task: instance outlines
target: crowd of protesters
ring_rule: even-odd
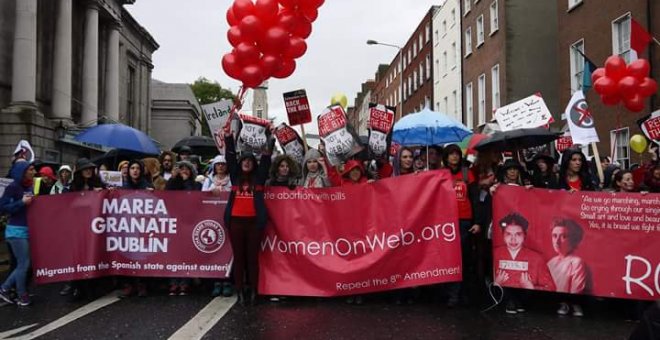
[[[453,178],[457,201],[464,273],[464,282],[441,285],[435,292],[441,291],[449,308],[491,294],[493,287],[508,280],[514,280],[524,287],[556,286],[556,292],[579,293],[585,286],[584,271],[580,271],[581,260],[572,254],[581,239],[582,231],[569,220],[556,223],[552,230],[553,243],[557,256],[537,266],[538,275],[519,275],[515,278],[500,270],[493,273],[491,239],[495,233],[524,240],[527,230],[527,220],[515,213],[496,223],[492,221],[492,196],[500,185],[508,185],[565,190],[569,191],[660,192],[660,166],[657,148],[649,147],[650,161],[627,168],[606,158],[591,161],[577,148],[568,149],[559,157],[539,153],[525,162],[516,160],[517,156],[505,158],[500,152],[484,151],[468,160],[459,146],[454,144],[424,148],[402,148],[390,159],[369,159],[366,152],[355,156],[338,166],[332,166],[326,157],[323,145],[307,151],[301,165],[287,154],[275,155],[274,139],[270,139],[258,156],[249,152],[237,152],[232,135],[227,134],[226,139],[226,153],[210,159],[206,165],[185,146],[176,153],[165,151],[157,158],[132,159],[120,162],[116,168],[122,175],[122,188],[111,188],[99,177],[99,171],[108,167],[85,158],[78,159],[74,167],[63,165],[56,169],[28,162],[17,152],[8,176],[15,180],[6,189],[0,201],[1,212],[9,216],[5,236],[11,256],[11,272],[0,288],[0,298],[7,303],[29,306],[30,257],[26,212],[34,196],[93,190],[157,190],[206,191],[215,194],[229,192],[229,199],[223,216],[232,241],[234,260],[231,281],[207,282],[213,296],[230,296],[236,293],[241,304],[255,304],[258,299],[258,246],[268,219],[263,193],[267,186],[318,188],[365,184],[390,177],[413,175],[422,171],[447,169]],[[114,278],[113,284],[122,286],[121,297],[144,296],[161,288],[170,295],[187,295],[201,281],[188,278],[164,280],[137,278]],[[532,291],[504,288],[502,298],[506,313],[515,314],[525,312]],[[555,300],[560,302],[557,314],[582,316],[585,296],[561,294]],[[90,292],[89,282],[70,282],[59,293],[76,299]],[[406,289],[389,293],[395,303],[413,303],[420,295],[420,289]],[[568,277],[556,278],[566,266],[577,269]],[[348,303],[363,304],[366,296],[354,296],[347,298]],[[597,174],[595,161],[600,161],[604,174],[601,179]],[[531,254],[525,255],[523,247],[519,256],[530,256],[530,263],[536,261]]]

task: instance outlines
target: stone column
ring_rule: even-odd
[[[49,118],[71,121],[72,75],[72,0],[58,0],[58,9],[56,21],[54,51],[52,101],[52,116]]]
[[[116,22],[109,24],[108,31],[107,62],[105,82],[105,115],[113,121],[119,121],[119,34],[120,24]]]
[[[99,29],[98,22],[99,10],[97,2],[89,1],[87,5],[85,20],[84,35],[83,79],[82,102],[82,115],[80,124],[85,125],[95,125],[98,118],[98,64],[99,42]]]
[[[11,105],[18,108],[36,109],[36,73],[37,63],[36,59],[37,55],[37,0],[16,0],[16,19],[14,36],[13,59],[13,64]]]

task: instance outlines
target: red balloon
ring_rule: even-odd
[[[287,58],[296,59],[302,57],[305,53],[307,49],[307,45],[304,39],[299,37],[290,37],[290,47],[283,53],[283,57]]]
[[[629,64],[627,67],[627,71],[628,75],[636,78],[641,81],[649,75],[650,69],[650,65],[648,61],[644,59],[637,59]]]
[[[637,78],[630,76],[626,76],[619,80],[617,85],[618,91],[621,97],[625,99],[630,98],[639,93],[638,92],[639,81]]]
[[[294,9],[298,7],[304,0],[303,1],[295,0],[279,0],[279,3],[285,8]]]
[[[223,55],[222,62],[222,67],[226,74],[232,78],[239,80],[241,76],[241,71],[240,64],[235,54],[231,53]]]
[[[318,17],[318,10],[314,8],[308,8],[306,9],[302,9],[301,12],[304,17],[311,23],[313,23]]]
[[[303,38],[304,39],[308,38],[311,34],[312,30],[312,26],[310,21],[305,18],[301,16],[298,21],[296,25],[291,29],[291,35]]]
[[[616,82],[626,75],[627,71],[626,63],[624,59],[617,55],[613,55],[608,57],[605,63],[606,76],[612,78]]]
[[[242,20],[245,16],[253,15],[255,11],[254,3],[250,0],[235,0],[232,7],[233,13],[238,21]]]
[[[613,79],[608,76],[605,76],[598,79],[593,85],[596,92],[602,95],[613,95],[618,93],[617,83]]]
[[[600,78],[604,76],[605,76],[605,69],[603,68],[597,68],[592,74],[591,76],[592,84],[594,83]]]
[[[643,110],[645,106],[645,105],[643,97],[639,94],[635,94],[635,95],[629,98],[624,99],[624,104],[627,109],[633,112],[639,112]]]
[[[282,59],[279,56],[267,54],[262,57],[259,64],[261,68],[265,78],[269,77],[280,67]]]
[[[281,62],[279,69],[275,71],[272,75],[272,76],[276,78],[283,79],[288,77],[295,71],[296,67],[296,62],[292,59],[283,59]]]
[[[240,29],[236,26],[233,26],[228,30],[227,35],[228,40],[233,47],[235,47],[243,41]]]
[[[250,88],[255,88],[259,86],[263,82],[265,78],[264,79],[263,73],[261,69],[258,65],[250,65],[245,67],[244,67],[242,71],[240,80],[242,81],[244,86]]]
[[[283,28],[288,31],[291,31],[298,23],[298,17],[295,13],[290,10],[286,9],[282,9],[278,14],[278,23],[277,25]]]
[[[658,87],[657,82],[653,79],[646,77],[640,83],[638,87],[639,88],[639,92],[643,97],[647,97],[656,94]]]
[[[601,96],[601,100],[605,105],[612,106],[619,104],[619,103],[621,100],[620,96],[616,94],[614,95],[603,95]]]
[[[246,65],[256,63],[260,57],[260,53],[257,47],[253,44],[242,42],[234,49],[234,53],[238,59],[241,64]]]
[[[276,26],[268,29],[259,43],[262,53],[267,54],[280,54],[288,50],[290,42],[289,41],[289,33],[284,29],[280,27]]]
[[[240,23],[239,26],[244,41],[248,41],[252,42],[257,41],[264,35],[265,30],[261,20],[256,15],[250,15],[243,18]]]
[[[236,17],[233,11],[233,7],[230,7],[227,11],[226,15],[226,19],[229,25],[232,26],[236,26],[239,22],[239,21]]]
[[[307,0],[303,2],[299,5],[304,9],[317,9],[323,5],[324,1],[325,0]]]
[[[255,15],[261,19],[263,23],[269,26],[273,25],[277,20],[277,16],[279,11],[279,5],[277,0],[257,0],[255,4]]]

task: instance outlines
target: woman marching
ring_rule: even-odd
[[[272,164],[269,174],[269,178],[265,184],[266,186],[287,187],[290,189],[294,189],[297,185],[299,181],[299,175],[298,164],[288,155],[284,154],[276,157]]]
[[[225,222],[228,227],[232,243],[234,258],[233,274],[239,302],[244,304],[256,304],[258,283],[258,250],[262,232],[266,225],[267,217],[264,195],[264,187],[271,164],[271,154],[275,142],[274,138],[267,142],[267,149],[263,152],[259,164],[254,154],[244,152],[238,160],[232,133],[226,132],[225,136],[226,146],[226,157],[232,184],[232,189],[225,211]]]
[[[322,158],[320,152],[315,149],[309,149],[305,155],[303,165],[302,176],[299,185],[306,188],[325,188],[331,186],[325,167],[325,163]]]

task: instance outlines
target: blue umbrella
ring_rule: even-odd
[[[104,146],[119,149],[140,152],[146,154],[156,155],[160,153],[159,149],[155,144],[150,137],[141,131],[126,125],[120,124],[101,124],[87,129],[79,134],[74,138],[76,141]]]
[[[405,146],[422,146],[439,145],[449,143],[459,143],[466,137],[472,134],[472,131],[467,128],[459,122],[445,114],[434,112],[426,108],[419,112],[405,116],[396,123],[393,128],[392,140],[396,143]]]

